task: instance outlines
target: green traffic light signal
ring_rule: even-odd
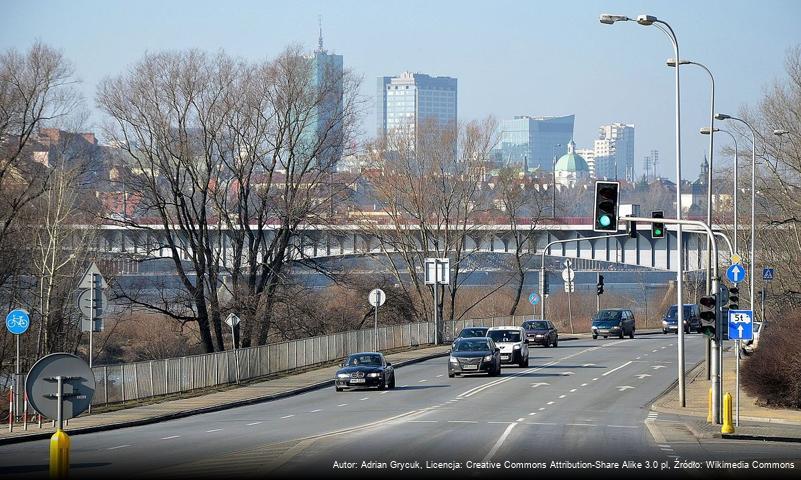
[[[611,218],[607,215],[601,215],[599,218],[599,224],[604,227],[608,227],[611,223]]]
[[[652,238],[664,238],[665,234],[664,229],[664,223],[659,222],[655,222],[651,224],[651,232]],[[663,211],[655,211],[650,215],[654,218],[664,218],[664,214]]]
[[[599,232],[616,232],[618,227],[619,182],[601,181],[596,181],[595,186],[594,213],[594,221],[593,230]]]

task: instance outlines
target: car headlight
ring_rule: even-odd
[[[486,355],[483,360],[486,362],[492,361],[493,357],[492,355]]]
[[[458,363],[458,360],[454,357],[451,356],[450,359],[450,363]]]
[[[669,323],[665,320],[663,320],[662,323],[663,325],[667,325]]]
[[[514,350],[518,350],[522,347],[519,345],[514,345],[513,348]]]
[[[351,377],[350,376],[350,375],[346,373],[339,373],[338,375],[337,373],[337,378],[343,379]]]
[[[542,338],[545,336],[541,334],[539,334],[535,336],[537,337],[535,338]]]
[[[597,331],[598,327],[594,325],[590,328],[594,331]]]
[[[368,373],[367,377],[376,378],[381,376],[381,373],[374,372],[376,373]]]

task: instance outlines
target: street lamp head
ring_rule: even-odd
[[[718,113],[713,117],[717,120],[726,120],[732,118],[730,115],[720,113]]]
[[[628,21],[632,20],[628,17],[623,15],[601,14],[599,20],[602,24],[612,24],[619,21]]]
[[[774,129],[773,134],[779,136],[791,133],[787,130],[783,129]]]
[[[675,67],[676,65],[676,60],[673,58],[668,58],[666,62],[667,66],[671,67]],[[691,61],[682,59],[679,61],[679,65],[684,65],[692,63]]]
[[[636,20],[638,24],[647,26],[651,25],[658,20],[657,17],[649,15],[639,15]]]
[[[709,135],[710,133],[710,128],[708,127],[703,127],[700,129],[700,133],[703,135]],[[721,130],[717,128],[715,128],[711,131],[714,132],[718,132]]]

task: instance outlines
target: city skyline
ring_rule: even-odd
[[[94,88],[103,77],[122,73],[148,51],[196,48],[212,52],[222,50],[249,60],[262,60],[295,43],[312,52],[318,39],[319,14],[328,50],[344,57],[344,65],[363,77],[362,92],[374,106],[374,78],[406,71],[459,78],[459,120],[468,120],[493,115],[499,120],[521,115],[556,116],[576,114],[574,139],[579,147],[589,148],[599,125],[620,122],[636,124],[635,168],[637,178],[644,173],[640,160],[652,150],[660,151],[659,175],[674,178],[672,70],[663,63],[672,53],[664,36],[631,23],[609,27],[598,23],[599,13],[654,14],[666,18],[677,32],[683,57],[705,63],[717,77],[717,104],[721,111],[735,112],[744,106],[754,106],[767,86],[776,78],[782,78],[786,50],[801,41],[793,20],[801,14],[801,5],[787,1],[770,2],[771,9],[785,14],[764,16],[765,6],[742,1],[708,3],[611,1],[604,4],[578,2],[556,5],[541,3],[503,2],[496,4],[442,2],[427,6],[425,16],[411,11],[395,12],[390,23],[382,4],[309,2],[302,10],[278,3],[241,2],[236,9],[205,2],[141,3],[135,6],[108,4],[99,9],[93,1],[68,5],[43,1],[32,16],[27,4],[14,1],[7,6],[0,48],[27,49],[37,38],[61,50],[73,62],[93,114],[90,127],[95,128],[104,120],[94,109]],[[696,178],[709,139],[696,134],[708,121],[709,84],[702,71],[682,67],[683,177]],[[362,133],[369,139],[377,122],[373,106],[362,120]],[[91,24],[77,35],[74,26],[83,23]],[[715,169],[721,169],[719,151],[717,147]],[[716,146],[728,145],[723,139]]]

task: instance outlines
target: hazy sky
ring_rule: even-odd
[[[94,105],[94,87],[104,76],[120,74],[146,51],[192,48],[225,52],[255,60],[273,57],[291,43],[313,50],[318,37],[318,15],[322,15],[325,47],[344,56],[345,65],[363,77],[363,91],[372,101],[363,129],[372,136],[375,131],[374,105],[376,77],[409,71],[458,77],[459,120],[468,120],[493,115],[499,119],[520,115],[576,115],[575,140],[579,149],[591,146],[600,124],[619,121],[636,125],[635,167],[638,177],[642,172],[642,159],[652,149],[660,150],[660,172],[671,179],[675,176],[673,71],[663,63],[674,54],[670,42],[658,29],[629,22],[609,26],[598,23],[599,13],[650,14],[670,22],[678,37],[682,57],[706,64],[717,77],[716,111],[734,113],[744,105],[754,105],[770,82],[784,78],[784,57],[788,48],[801,43],[801,2],[794,0],[616,1],[580,0],[522,1],[377,1],[150,1],[4,1],[0,17],[0,49],[29,47],[36,38],[62,50],[75,66],[90,104]],[[708,123],[710,86],[705,73],[695,66],[682,67],[683,178],[695,179],[708,142],[697,130]]]

